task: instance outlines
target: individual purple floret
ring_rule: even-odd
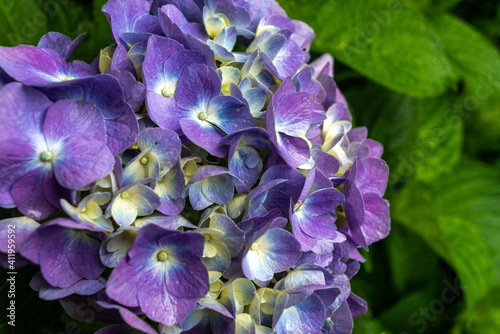
[[[242,129],[254,126],[254,120],[247,106],[240,100],[232,96],[220,96],[221,82],[215,70],[205,65],[193,64],[186,67],[181,74],[175,94],[175,101],[180,110],[176,116],[183,132],[192,142],[205,149],[210,153],[217,156],[226,156],[225,152],[219,148],[219,142],[226,134],[230,134]]]
[[[274,274],[285,270],[294,265],[301,255],[300,245],[293,235],[289,232],[283,229],[284,225],[284,220],[272,220],[253,234],[251,238],[247,241],[247,246],[243,254],[242,267],[244,275],[251,280],[256,280],[257,284],[264,286],[273,278]]]
[[[364,160],[357,158],[354,163],[352,168],[344,185],[346,200],[344,205],[347,219],[349,232],[351,236],[358,245],[367,248],[368,245],[387,236],[390,230],[389,203],[382,198],[386,188],[388,176],[388,168],[384,161],[372,158]]]
[[[222,205],[229,203],[233,197],[234,191],[234,185],[229,170],[221,167],[213,166],[202,166],[191,178],[188,185],[189,197],[191,204],[195,210],[202,210],[214,203]]]
[[[111,323],[97,334],[147,333],[152,334],[209,333],[277,333],[350,334],[354,318],[367,311],[367,303],[351,291],[350,280],[365,260],[358,250],[386,236],[390,228],[388,202],[383,199],[389,169],[381,159],[383,146],[367,137],[367,128],[354,128],[348,104],[333,79],[333,57],[325,54],[308,65],[314,32],[306,23],[290,19],[275,0],[109,0],[103,8],[116,44],[104,46],[91,65],[71,59],[84,34],[73,40],[54,31],[43,36],[37,46],[0,47],[0,207],[12,209],[12,218],[0,221],[0,253],[3,265],[10,265],[11,232],[16,229],[16,267],[30,261],[41,268],[30,283],[41,299],[59,300],[67,314],[79,321]],[[92,318],[81,312],[82,302],[96,311]]]
[[[262,160],[257,149],[262,148],[272,149],[267,133],[263,129],[257,128],[252,128],[240,131],[226,137],[221,141],[221,145],[230,144],[229,151],[229,169],[235,177],[235,184],[238,192],[243,192],[251,188],[257,181],[263,166]]]
[[[282,157],[291,167],[296,168],[306,163],[310,157],[309,145],[304,138],[311,124],[311,117],[313,102],[313,97],[306,93],[296,92],[295,87],[290,79],[286,79],[273,97],[269,105],[266,118],[268,131],[272,141]]]
[[[41,49],[49,49],[53,50],[57,52],[67,61],[69,61],[76,49],[80,44],[84,38],[85,34],[80,35],[73,41],[68,37],[62,34],[55,32],[50,32],[44,36],[43,35],[38,44],[37,47]]]
[[[147,40],[151,34],[157,34],[161,33],[158,17],[149,15],[151,4],[146,0],[110,0],[103,6],[102,10],[106,15],[110,23],[113,35],[116,41],[126,47],[129,47],[141,41]]]
[[[111,172],[116,161],[105,143],[105,129],[103,116],[96,106],[89,103],[70,100],[62,100],[53,104],[40,92],[13,82],[2,89],[0,108],[2,119],[0,126],[0,151],[4,158],[0,166],[0,174],[3,181],[0,190],[0,205],[16,205],[21,212],[36,219],[45,218],[59,207],[59,199],[66,196],[62,188],[77,189],[95,181]]]
[[[57,101],[67,99],[92,103],[99,108],[104,118],[106,134],[106,144],[114,155],[122,152],[136,141],[138,133],[138,123],[132,108],[127,102],[119,80],[107,74],[56,84],[43,88],[43,91],[51,101]]]
[[[20,251],[24,243],[28,238],[40,225],[39,223],[28,217],[17,217],[15,218],[11,218],[0,220],[0,264],[7,269],[10,265],[15,268],[18,268],[30,262],[20,255]]]
[[[300,197],[296,203],[290,203],[290,214],[293,232],[298,241],[301,243],[302,251],[312,251],[318,254],[332,253],[335,244],[345,241],[345,235],[338,231],[335,222],[337,218],[336,211],[336,207],[344,202],[344,197],[338,190],[333,188],[332,182],[317,169],[312,169],[309,173]]]
[[[156,208],[160,207],[160,199],[156,193],[149,187],[143,184],[144,180],[137,183],[121,188],[115,195],[107,209],[106,215],[109,219],[111,215],[118,225],[124,227],[129,226],[135,221],[138,216],[144,216],[152,214]]]
[[[65,218],[60,218],[44,224],[33,232],[27,240],[21,250],[21,254],[32,262],[40,265],[41,271],[44,279],[52,286],[62,288],[68,287],[83,278],[90,280],[94,280],[98,278],[104,270],[104,266],[99,259],[99,252],[100,240],[104,239],[108,236],[103,232],[89,224],[81,223]]]
[[[133,160],[129,162],[124,170],[122,177],[122,186],[127,186],[148,178],[157,179],[161,171],[168,171],[177,164],[180,156],[181,146],[181,142],[178,136],[175,132],[166,129],[156,128],[150,128],[142,130],[138,137],[138,145],[141,152]]]
[[[194,307],[198,298],[208,292],[208,273],[201,259],[203,251],[204,239],[200,234],[167,230],[150,223],[141,229],[134,244],[125,257],[113,271],[107,283],[106,292],[110,297],[123,305],[130,307],[140,306],[141,310],[151,319],[167,325],[172,325],[183,320]]]
[[[47,48],[38,48],[33,46],[22,45],[11,48],[5,47],[0,47],[0,65],[6,73],[18,81],[26,85],[43,87],[54,83],[68,81],[91,76],[97,74],[91,66],[81,61],[76,61],[72,63],[67,63],[67,60],[57,51]]]

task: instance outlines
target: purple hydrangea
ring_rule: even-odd
[[[32,263],[41,267],[30,284],[43,300],[59,300],[68,314],[82,321],[77,309],[83,297],[101,310],[94,320],[111,323],[97,332],[103,334],[141,331],[147,333],[351,333],[354,318],[366,312],[367,304],[351,290],[350,281],[364,260],[358,251],[387,236],[390,230],[389,203],[383,199],[389,170],[382,158],[383,146],[368,138],[367,128],[353,128],[348,103],[333,80],[333,58],[327,54],[309,63],[314,32],[307,24],[290,19],[275,0],[109,0],[103,8],[116,44],[104,46],[94,64],[70,60],[84,36],[73,39],[57,33],[46,34],[36,46],[0,47],[0,195],[0,207],[12,209],[13,217],[0,222],[0,250],[3,266],[13,265],[8,231],[16,228],[16,266]]]

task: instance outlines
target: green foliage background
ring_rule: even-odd
[[[411,334],[415,333],[500,334],[500,1],[473,0],[280,0],[281,4],[291,17],[305,21],[315,29],[317,36],[312,48],[313,57],[330,52],[336,60],[335,79],[349,101],[356,125],[368,127],[370,137],[381,142],[385,148],[384,158],[392,169],[386,196],[391,202],[392,232],[388,238],[371,247],[361,271],[353,280],[353,290],[369,302],[369,312],[355,321],[355,333]],[[47,31],[59,31],[73,37],[87,31],[87,36],[74,58],[91,62],[101,49],[112,42],[107,22],[100,9],[106,1],[37,0],[2,0],[0,4],[0,45],[35,44]],[[71,320],[57,302],[41,302],[27,285],[35,268],[27,268],[18,275],[17,333],[92,333],[96,327]],[[6,289],[5,284],[0,290],[3,308]],[[11,330],[0,324],[0,332]]]

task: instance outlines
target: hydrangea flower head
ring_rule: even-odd
[[[44,300],[59,299],[69,314],[79,319],[76,307],[83,297],[101,309],[96,319],[114,323],[97,333],[119,333],[139,331],[147,333],[350,333],[354,318],[365,312],[368,305],[351,291],[350,281],[364,259],[358,251],[390,233],[389,204],[383,199],[389,169],[381,159],[383,146],[367,138],[367,128],[353,128],[348,104],[333,79],[333,58],[327,54],[308,64],[314,31],[305,23],[289,19],[275,0],[109,0],[103,8],[116,44],[104,46],[93,64],[70,60],[83,36],[73,39],[57,33],[49,33],[35,46],[0,48],[0,206],[12,209],[15,217],[0,222],[0,239],[6,241],[10,224],[17,227],[22,260],[41,267],[30,284]],[[10,250],[0,247],[1,254]]]

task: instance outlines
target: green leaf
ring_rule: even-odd
[[[494,281],[498,282],[500,277],[498,252],[500,248],[500,227],[498,223],[500,196],[500,174],[476,162],[462,159],[451,174],[438,180],[434,184],[426,186],[415,181],[410,181],[392,202],[392,214],[397,220],[423,237],[457,272],[465,292],[465,299],[468,310],[472,310],[478,301],[488,293]]]
[[[465,119],[469,119],[469,123],[473,124],[473,130],[470,140],[466,143],[472,151],[481,151],[487,149],[492,149],[500,151],[500,122],[498,122],[498,111],[500,107],[500,53],[493,43],[482,35],[473,27],[456,17],[445,13],[429,15],[429,20],[432,24],[445,50],[445,54],[450,61],[454,70],[466,82],[466,90],[458,108]]]
[[[403,295],[412,289],[420,288],[425,284],[435,281],[439,268],[439,258],[425,242],[425,241],[416,234],[398,224],[391,225],[391,234],[384,242],[387,248],[387,252],[390,263],[390,269],[395,289]],[[426,270],[415,270],[415,268],[426,268]]]
[[[90,62],[98,55],[101,49],[114,42],[111,36],[110,27],[105,16],[100,9],[108,0],[96,0],[91,4],[81,4],[74,1],[62,0],[37,1],[32,0],[6,0],[0,2],[0,20],[5,23],[0,26],[0,45],[7,46],[13,46],[21,44],[36,45],[41,37],[50,31],[56,31],[66,35],[73,39],[84,32],[88,34],[75,54],[75,59],[80,59]]]
[[[500,223],[499,219],[500,215],[500,174],[498,169],[489,166],[473,160],[465,159],[460,162],[460,166],[454,172],[450,177],[444,178],[438,183],[439,195],[435,197],[436,202],[435,205],[438,209],[443,217],[465,219],[478,230],[483,240],[496,250],[479,257],[488,256],[494,259],[495,267],[495,283],[500,284]]]
[[[110,26],[105,15],[102,11],[102,6],[109,0],[93,0],[91,8],[91,12],[89,15],[89,20],[83,22],[83,26],[82,30],[87,33],[86,37],[83,41],[81,45],[77,50],[73,58],[76,59],[81,59],[91,63],[99,54],[99,51],[109,45],[115,43],[114,39],[112,38]]]
[[[449,60],[454,70],[470,84],[474,89],[481,88],[477,90],[475,98],[480,101],[485,100],[500,90],[500,54],[498,50],[494,45],[471,26],[454,16],[446,13],[428,15],[428,19],[431,23],[444,49],[446,56]]]
[[[352,101],[351,105],[356,124],[366,126],[369,130],[369,137],[380,142],[384,145],[384,158],[390,167],[389,192],[393,192],[397,183],[415,175],[417,179],[429,183],[445,175],[451,171],[460,157],[463,139],[463,122],[460,116],[453,109],[458,100],[451,95],[446,95],[440,98],[426,99],[413,98],[393,92],[374,84],[367,84],[354,87],[345,91],[348,101]]]
[[[437,11],[438,10],[445,10],[453,7],[463,0],[404,0],[405,4],[406,4],[411,7],[414,8],[421,10]]]
[[[498,334],[500,331],[500,286],[496,286],[489,295],[479,302],[477,306],[472,313],[468,312],[464,312],[458,321],[456,326],[454,329],[453,334]]]
[[[321,2],[304,0],[283,1],[279,3],[287,10],[291,17],[305,21],[315,29],[317,37],[313,44],[313,50],[319,52],[327,52],[369,78],[396,91],[419,97],[437,96],[455,82],[450,65],[444,56],[438,40],[421,13],[405,6],[400,1],[378,0],[352,1],[330,0]]]
[[[369,313],[358,318],[354,319],[354,323],[353,334],[387,334],[390,332],[385,331],[380,322]]]
[[[453,113],[453,109],[456,99],[448,95],[435,99],[415,100],[416,109],[418,113],[418,119],[419,123],[417,140],[413,149],[408,156],[409,161],[416,167],[416,178],[423,182],[430,183],[450,173],[460,158],[463,138],[462,119]]]

